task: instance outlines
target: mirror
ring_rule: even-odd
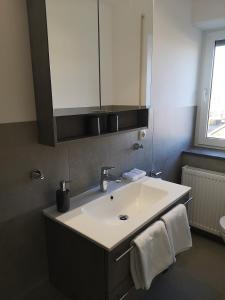
[[[101,79],[101,104],[103,108],[109,106],[141,106],[148,107],[150,104],[151,78],[152,45],[153,33],[153,1],[147,0],[100,0],[99,4],[100,26],[100,39]]]
[[[99,109],[99,71],[98,34],[98,4],[97,0],[46,0],[46,9],[49,49],[49,53],[51,77],[53,109],[58,110],[68,108],[78,108],[93,107]]]
[[[86,111],[101,110],[109,110],[124,107],[149,107],[150,101],[152,40],[153,30],[153,2],[148,0],[46,0],[46,9],[51,77],[52,98],[54,115],[61,115],[72,114],[71,109],[78,114]]]

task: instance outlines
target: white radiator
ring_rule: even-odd
[[[189,220],[191,225],[195,227],[206,231],[219,236],[219,223],[220,217],[225,216],[225,174],[201,169],[196,168],[187,166],[182,167],[182,184],[192,187],[191,193],[193,198],[193,200],[189,206],[188,210]]]

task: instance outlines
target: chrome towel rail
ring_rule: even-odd
[[[128,295],[130,291],[127,292],[122,296],[118,299],[120,300],[124,300]]]
[[[115,261],[116,262],[120,261],[123,257],[133,250],[134,246],[131,246],[130,248],[126,250],[123,254],[116,258]]]
[[[191,197],[183,204],[186,205],[193,200],[193,197]]]
[[[132,251],[134,247],[134,245],[131,246],[131,247],[127,249],[124,253],[119,256],[120,257],[115,258],[115,262],[117,262],[121,260],[121,259]],[[184,203],[182,204],[186,205],[194,199],[191,197]]]

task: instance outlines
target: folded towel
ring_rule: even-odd
[[[179,204],[174,208],[166,214],[162,216],[162,220],[165,224],[171,244],[171,246],[173,250],[174,256],[192,247],[192,240],[189,223],[188,220],[186,208],[183,204]]]
[[[137,180],[142,178],[142,177],[146,176],[146,172],[142,170],[136,169],[132,169],[131,171],[127,172],[126,171],[123,175],[123,178],[127,179],[131,181],[137,181]]]
[[[157,221],[132,241],[132,245],[134,245],[134,249],[131,251],[130,258],[130,264],[132,277],[135,284],[135,289],[149,289],[154,278],[156,276],[168,268],[174,261],[168,235],[164,223],[161,221]]]

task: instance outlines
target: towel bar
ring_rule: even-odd
[[[125,256],[133,250],[134,246],[131,246],[130,248],[125,251],[125,252],[115,259],[115,262],[118,262],[119,261]],[[191,201],[194,199],[191,197],[184,203],[182,204],[186,205]]]
[[[186,205],[193,200],[193,197],[191,197],[183,204]]]
[[[134,247],[135,246],[132,246],[121,255],[115,259],[115,262],[118,262],[119,261],[126,255],[130,252],[131,252]]]
[[[119,300],[124,300],[128,295],[130,291],[129,289],[129,291],[124,294],[124,295],[119,298]]]

